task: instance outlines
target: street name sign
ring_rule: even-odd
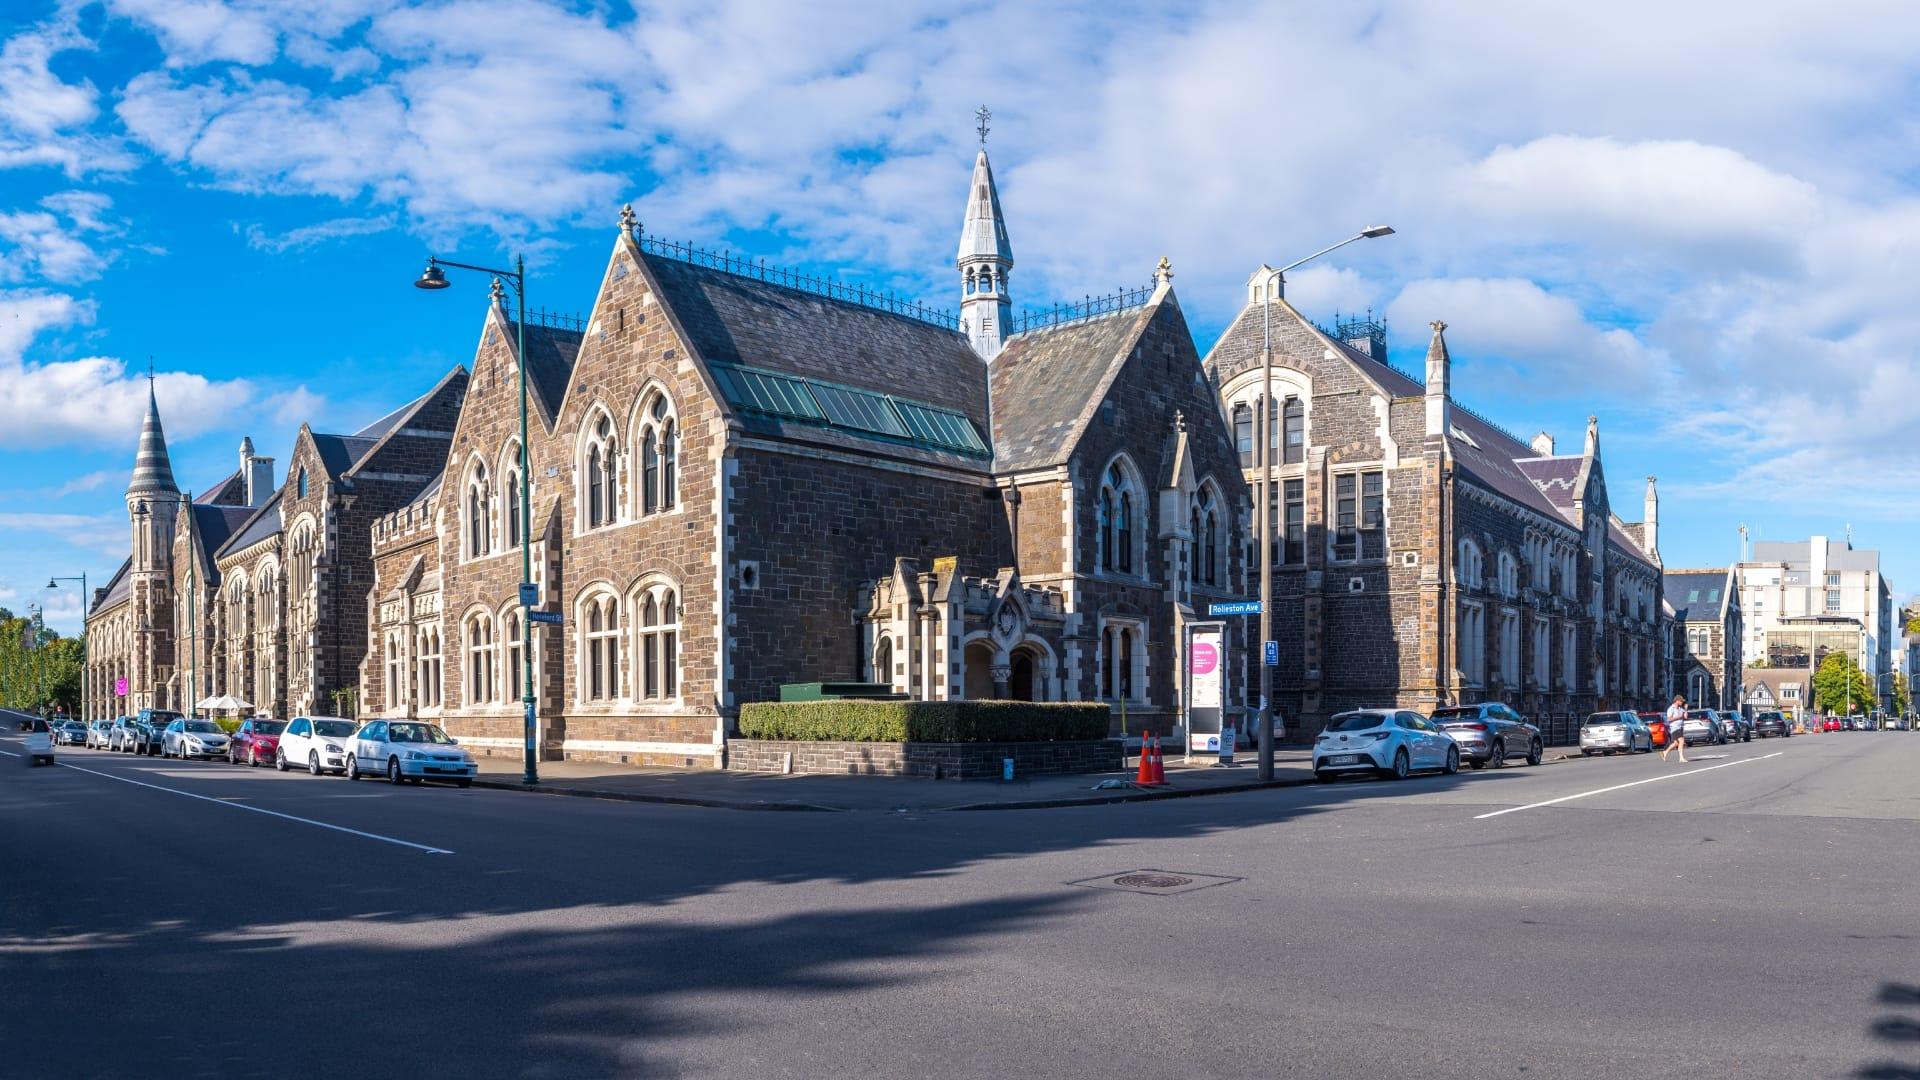
[[[1228,602],[1214,602],[1209,605],[1209,616],[1216,616],[1252,615],[1261,613],[1261,601],[1230,601]]]
[[[563,624],[563,616],[560,612],[537,611],[528,611],[529,622],[556,625]]]

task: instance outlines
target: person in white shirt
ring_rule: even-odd
[[[1667,759],[1668,752],[1678,749],[1680,763],[1687,763],[1685,755],[1686,743],[1683,724],[1687,714],[1686,702],[1683,696],[1677,694],[1665,714],[1668,735],[1667,742],[1661,753],[1663,761]]]

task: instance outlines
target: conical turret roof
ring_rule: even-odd
[[[986,151],[982,147],[976,159],[956,262],[963,265],[973,259],[992,258],[1011,266],[1013,258],[994,179]]]
[[[133,473],[128,492],[177,492],[156,399],[150,385],[148,410],[143,421]]]

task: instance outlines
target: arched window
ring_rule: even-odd
[[[476,467],[468,482],[465,510],[467,521],[468,558],[477,558],[491,553],[490,520],[490,491],[486,466],[482,464]]]
[[[1254,455],[1255,439],[1253,428],[1254,413],[1251,407],[1243,402],[1233,405],[1231,416],[1235,444],[1242,468],[1250,468],[1257,464]]]
[[[442,658],[439,627],[431,624],[419,627],[416,636],[416,652],[419,677],[419,704],[425,708],[439,707],[442,699]]]
[[[1102,697],[1115,700],[1134,700],[1134,666],[1140,630],[1131,624],[1109,624],[1103,631]]]
[[[1516,560],[1511,553],[1503,550],[1498,556],[1498,585],[1501,596],[1512,597],[1518,594],[1518,568]]]
[[[518,548],[520,544],[520,444],[516,442],[507,449],[507,457],[499,472],[499,481],[501,485],[501,514],[507,527],[502,530],[507,538],[507,548]]]
[[[1137,497],[1131,478],[1119,462],[1115,462],[1108,470],[1101,489],[1098,510],[1100,521],[1101,569],[1132,574],[1134,565],[1134,516]]]
[[[1482,554],[1478,546],[1470,539],[1465,539],[1460,542],[1455,570],[1455,582],[1463,588],[1478,589],[1482,587],[1484,571]]]
[[[587,700],[610,700],[619,697],[619,600],[611,594],[587,600],[585,624],[585,688]]]
[[[882,635],[875,651],[871,681],[889,686],[893,686],[893,648],[891,636]]]
[[[1305,409],[1303,401],[1297,397],[1288,397],[1285,401],[1281,424],[1282,442],[1280,460],[1285,464],[1296,464],[1304,461],[1304,427]]]
[[[595,528],[614,523],[618,519],[617,460],[617,444],[610,418],[603,413],[593,423],[584,464],[586,491],[585,504],[587,528]]]
[[[469,705],[494,701],[497,685],[494,666],[495,660],[492,615],[478,612],[467,621],[467,692]]]
[[[297,497],[303,499],[307,497],[308,493],[308,476],[307,471],[303,465],[298,472],[296,485]]]
[[[1192,509],[1194,554],[1193,578],[1197,583],[1216,587],[1220,582],[1220,558],[1219,510],[1211,488],[1203,485],[1197,495]]]
[[[670,586],[661,585],[648,588],[639,599],[640,620],[637,649],[642,670],[640,696],[645,699],[672,699],[678,692],[678,604],[676,591]]]
[[[642,457],[642,512],[648,514],[670,510],[677,504],[677,430],[670,403],[664,393],[655,392],[643,408],[643,420],[639,435]]]
[[[501,638],[504,652],[503,681],[506,692],[504,700],[514,702],[522,700],[524,695],[524,654],[519,611],[509,611],[501,617]]]

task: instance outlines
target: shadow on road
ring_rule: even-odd
[[[1868,1026],[1868,1033],[1877,1042],[1906,1046],[1920,1041],[1920,1017],[1904,1016],[1883,1016]],[[1861,1080],[1920,1080],[1920,1066],[1887,1061],[1880,1061],[1863,1066],[1856,1074]],[[1890,1007],[1920,1010],[1920,985],[1888,982],[1883,984],[1877,998],[1878,1003]]]

